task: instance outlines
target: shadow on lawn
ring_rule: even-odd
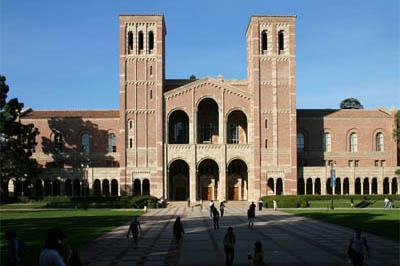
[[[317,220],[340,225],[351,228],[360,227],[363,231],[368,232],[385,237],[398,241],[400,237],[399,230],[399,218],[400,213],[396,211],[381,211],[385,213],[359,212],[344,212],[336,211],[332,212],[331,211],[327,212],[315,212],[299,213],[299,215],[309,218]]]

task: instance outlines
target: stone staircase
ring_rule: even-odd
[[[237,207],[248,208],[251,203],[252,202],[246,201],[228,201],[224,203],[226,207]],[[167,204],[167,208],[187,207],[188,206],[187,201],[168,201]],[[191,202],[191,207],[197,207],[200,205],[200,201],[196,201],[198,202]],[[208,208],[209,206],[210,201],[203,201],[203,208]],[[214,201],[215,206],[219,209],[220,201]]]

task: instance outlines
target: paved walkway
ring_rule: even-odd
[[[122,226],[99,238],[80,250],[80,255],[84,265],[98,266],[149,265],[225,265],[224,259],[223,240],[227,227],[232,226],[237,239],[235,247],[234,265],[252,265],[246,257],[249,252],[253,253],[253,243],[258,240],[262,241],[266,265],[321,265],[325,266],[334,265],[348,265],[346,252],[349,238],[352,234],[352,230],[342,227],[316,221],[278,211],[264,210],[256,213],[255,230],[250,230],[247,226],[246,209],[239,207],[227,208],[224,216],[220,221],[220,230],[214,230],[208,209],[190,208],[180,208],[151,210],[140,218],[143,231],[135,250],[132,239],[126,239],[128,225]],[[364,234],[367,238],[372,252],[371,257],[365,261],[365,265],[383,266],[400,265],[399,255],[400,251],[398,243],[370,234]],[[180,215],[186,232],[180,245],[173,240],[172,229],[175,218]]]

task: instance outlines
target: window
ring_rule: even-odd
[[[280,31],[279,31],[278,35],[278,39],[279,51],[283,51],[284,49],[284,31],[282,30]]]
[[[265,148],[268,148],[268,139],[266,139],[265,142]]]
[[[202,134],[202,141],[205,142],[210,142],[211,144],[213,132],[214,131],[214,127],[213,123],[209,122],[203,122],[200,129]]]
[[[132,148],[133,146],[133,141],[131,137],[129,140],[129,147]]]
[[[330,133],[324,133],[323,140],[323,151],[326,152],[331,152],[331,137]]]
[[[152,99],[152,90],[150,90],[150,99]]]
[[[350,136],[350,152],[357,152],[357,134],[355,133],[351,133]]]
[[[87,153],[91,152],[90,151],[90,144],[89,135],[86,133],[85,132],[82,136],[81,141],[82,146],[81,148],[82,152]]]
[[[56,133],[54,139],[54,143],[56,152],[62,152],[63,150],[63,142],[61,133]]]
[[[129,125],[129,129],[132,129],[133,127],[133,121],[131,120],[129,120],[128,125]]]
[[[359,160],[355,160],[355,167],[358,167],[359,165]]]
[[[109,134],[108,139],[109,148],[108,151],[111,152],[116,152],[116,135],[114,133],[110,133],[112,134]]]
[[[154,48],[154,35],[152,31],[150,31],[149,34],[149,50],[153,50]]]
[[[228,143],[234,144],[238,144],[239,142],[239,125],[237,124],[230,124],[229,131],[229,136]]]
[[[183,122],[178,122],[174,124],[173,129],[173,135],[174,143],[178,144],[182,144],[186,142],[186,132],[185,127]]]
[[[304,134],[300,133],[297,136],[297,151],[300,152],[304,152]]]
[[[375,167],[378,167],[379,165],[379,160],[375,160]]]
[[[383,151],[383,135],[382,133],[378,133],[376,136],[376,151],[381,152]]]
[[[267,35],[267,31],[263,31],[262,34],[262,48],[263,52],[264,50],[268,50],[268,46]]]
[[[268,119],[266,119],[265,122],[265,127],[267,130],[268,126]]]
[[[130,54],[133,49],[133,33],[130,31],[128,34],[128,54],[129,52]]]
[[[353,167],[354,166],[353,161],[354,160],[349,160],[348,162],[348,166],[351,167]]]
[[[149,73],[150,71],[150,76],[152,76],[153,72],[153,68],[154,67],[150,66],[150,70]]]
[[[383,160],[382,159],[381,164],[382,167],[386,166],[386,164],[385,160]]]
[[[143,50],[144,44],[143,36],[143,32],[141,30],[139,33],[139,39],[138,37],[139,41],[139,50]]]

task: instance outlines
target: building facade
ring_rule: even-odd
[[[166,28],[163,15],[120,15],[120,110],[40,111],[26,110],[22,118],[23,123],[32,123],[41,131],[34,157],[46,167],[40,179],[30,181],[9,183],[9,191],[18,194],[61,195],[136,195],[149,194],[171,200],[254,200],[265,195],[328,194],[366,194],[399,193],[398,177],[394,174],[398,164],[397,143],[393,136],[395,110],[310,110],[296,109],[296,16],[252,16],[246,31],[247,45],[247,79],[225,79],[220,75],[216,78],[171,80],[165,78],[165,44]],[[336,183],[333,190],[330,185],[331,169],[336,171]]]

